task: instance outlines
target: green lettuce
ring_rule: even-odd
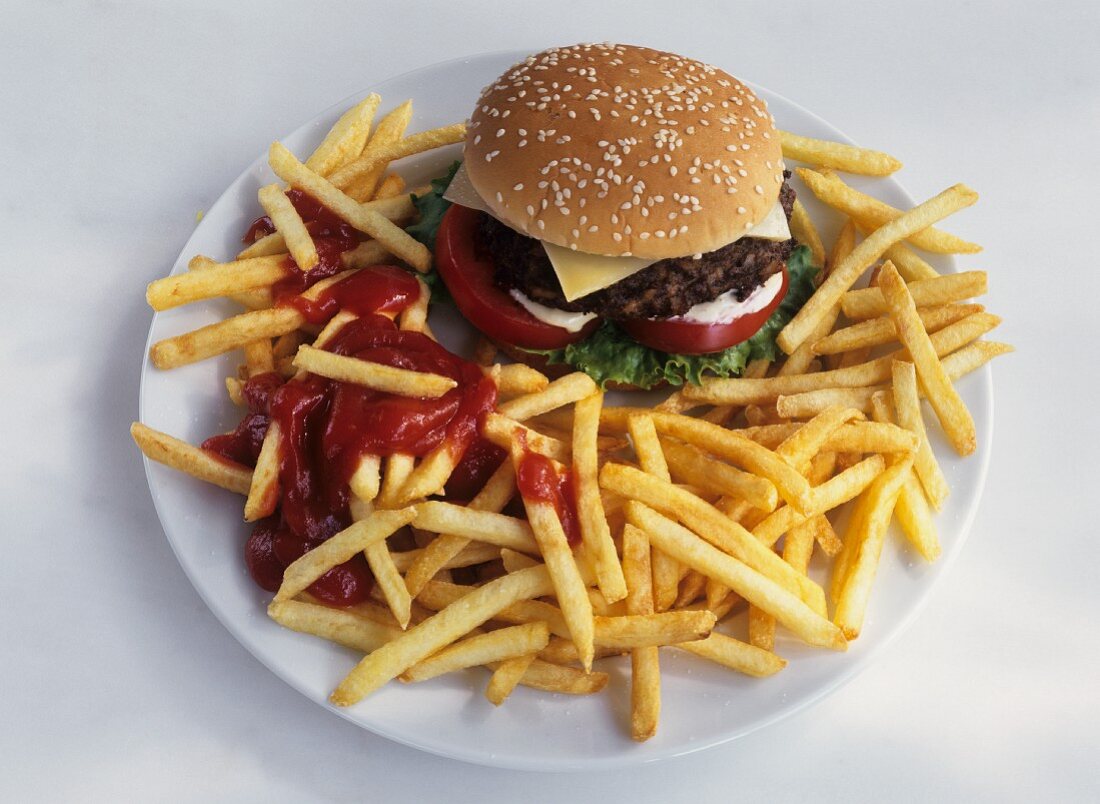
[[[749,361],[762,358],[776,361],[782,354],[774,339],[814,292],[814,278],[820,269],[812,265],[810,248],[798,245],[788,261],[789,285],[787,293],[780,305],[753,337],[724,351],[697,355],[670,354],[651,349],[636,342],[610,321],[605,320],[599,329],[583,341],[555,350],[527,350],[546,357],[550,364],[564,364],[589,374],[602,388],[612,381],[647,389],[663,383],[678,387],[687,382],[699,385],[704,374],[722,377],[739,376]]]
[[[411,199],[419,214],[417,222],[406,227],[406,232],[433,251],[439,227],[445,213],[452,203],[442,197],[462,163],[454,161],[444,176],[431,180],[431,189],[423,195],[411,195]],[[450,299],[445,285],[434,267],[429,273],[419,275],[431,289],[433,302],[444,301]]]

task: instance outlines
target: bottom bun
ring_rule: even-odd
[[[553,380],[577,371],[574,367],[564,364],[550,364],[544,355],[533,353],[503,342],[490,339],[495,346],[504,354],[517,363],[523,363],[541,372]],[[626,391],[655,390],[668,385],[664,381],[650,389],[643,389],[635,385],[611,381],[606,384],[604,390]]]

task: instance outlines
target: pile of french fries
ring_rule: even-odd
[[[511,454],[468,505],[450,503],[441,494],[456,462],[445,448],[425,455],[364,456],[351,482],[353,524],[289,565],[267,613],[286,628],[330,640],[363,655],[331,693],[336,705],[354,705],[394,679],[415,683],[475,666],[489,669],[484,695],[499,706],[518,685],[567,694],[596,694],[610,678],[593,663],[606,655],[630,654],[632,738],[643,741],[658,732],[661,648],[680,650],[752,677],[770,676],[788,664],[776,651],[778,629],[809,645],[842,651],[861,631],[891,521],[915,553],[932,562],[941,552],[933,514],[950,492],[930,445],[921,397],[960,456],[976,450],[975,424],[951,383],[1012,347],[980,339],[1000,322],[971,300],[987,290],[984,271],[941,276],[915,252],[968,253],[979,248],[932,225],[977,197],[961,184],[908,211],[896,210],[844,184],[836,171],[886,176],[901,165],[886,154],[782,133],[785,156],[811,166],[797,172],[814,194],[848,218],[827,256],[807,210],[797,204],[792,224],[797,238],[812,247],[826,270],[817,292],[779,336],[786,360],[752,362],[741,379],[714,379],[676,391],[655,408],[612,407],[587,375],[571,374],[553,381],[527,366],[498,363],[493,346],[483,341],[474,358],[497,383],[500,403],[481,423],[481,435]],[[287,255],[303,270],[317,263],[317,249],[281,184],[261,188],[258,199],[277,229],[226,263],[196,256],[187,273],[151,283],[147,296],[155,311],[214,297],[233,298],[247,309],[230,319],[156,343],[150,356],[159,369],[242,349],[245,362],[225,384],[235,403],[247,378],[275,370],[288,379],[311,373],[400,395],[433,398],[449,391],[455,381],[331,354],[323,346],[354,315],[341,311],[323,328],[311,327],[294,308],[272,306],[271,285],[282,277]],[[406,136],[412,104],[403,104],[371,127],[381,99],[373,94],[344,115],[304,163],[277,142],[270,151],[271,169],[289,187],[303,190],[369,238],[341,257],[346,271],[304,292],[310,299],[365,265],[394,260],[426,272],[432,255],[400,228],[415,212],[390,162],[462,139],[461,125]],[[269,426],[255,469],[238,466],[136,422],[130,432],[147,457],[244,496],[247,522],[270,516],[279,506],[280,428]],[[553,504],[521,495],[514,470],[526,450],[540,453],[573,478],[582,543],[571,547]],[[319,604],[307,590],[325,572],[362,552],[376,579],[372,600],[342,610]],[[418,302],[398,317],[398,327],[430,334],[426,287]],[[526,516],[501,513],[519,494]],[[852,508],[843,533],[835,530],[844,507]],[[853,287],[870,270],[868,288]]]

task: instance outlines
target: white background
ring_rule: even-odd
[[[731,3],[540,3],[388,4],[251,2],[123,3],[4,3],[0,9],[1,296],[0,491],[0,800],[435,801],[721,801],[768,796],[776,800],[1095,799],[1099,794],[1100,649],[1097,642],[1097,417],[1097,142],[1100,137],[1100,15],[1095,4],[926,2],[905,4]],[[202,210],[270,141],[341,98],[398,72],[467,53],[606,39],[653,45],[703,58],[801,103],[864,143],[886,148],[906,161],[900,180],[918,198],[964,180],[983,195],[951,228],[987,247],[961,264],[990,270],[989,306],[1007,319],[997,336],[1020,349],[994,367],[996,424],[989,483],[970,542],[919,620],[865,673],[821,704],[745,739],[687,757],[616,773],[543,775],[490,770],[418,753],[365,733],[300,697],[247,654],[204,607],[177,565],[153,512],[138,454],[125,432],[137,413],[138,377],[149,319],[142,288],[169,268]]]

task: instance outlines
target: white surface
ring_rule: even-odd
[[[442,5],[401,15],[387,6],[376,25],[364,5],[174,4],[7,4],[0,61],[0,141],[7,170],[1,231],[5,264],[2,426],[5,554],[1,567],[0,798],[7,800],[517,800],[724,800],[766,795],[779,799],[1095,799],[1100,686],[1096,681],[1096,527],[1088,504],[1098,478],[1094,308],[1100,287],[1092,261],[1100,93],[1095,48],[1100,22],[1092,3],[1038,12],[1026,4],[923,3],[907,17],[883,3],[844,13],[806,2],[769,3],[733,25],[723,4],[699,4],[698,18],[639,1],[630,16],[590,3],[563,3],[526,14]],[[962,179],[983,192],[983,200],[950,227],[986,245],[983,255],[960,263],[991,270],[990,307],[1008,321],[997,335],[1021,349],[996,365],[997,435],[987,491],[970,542],[919,621],[869,670],[830,699],[778,725],[718,749],[625,772],[544,776],[484,769],[432,757],[374,737],[318,708],[264,670],[213,618],[179,569],[154,516],[137,455],[126,441],[148,319],[140,286],[169,269],[195,218],[272,137],[375,80],[439,59],[475,52],[601,38],[657,45],[703,57],[818,110],[859,141],[888,148],[907,162],[900,180],[920,198]],[[64,594],[41,594],[46,582],[64,586]],[[1034,231],[1065,233],[1059,242]]]
[[[877,594],[860,639],[844,655],[812,649],[784,635],[778,647],[791,666],[765,682],[736,675],[715,664],[667,651],[662,663],[662,714],[659,737],[637,746],[628,736],[628,659],[602,661],[599,668],[612,674],[614,688],[604,695],[570,698],[521,689],[497,712],[479,696],[487,674],[482,670],[450,675],[418,685],[390,684],[354,708],[331,708],[327,695],[356,660],[353,653],[281,628],[262,615],[271,595],[258,589],[245,570],[241,547],[250,529],[241,520],[241,500],[152,462],[147,464],[155,504],[166,533],[186,573],[220,620],[257,658],[310,699],[383,736],[446,756],[499,767],[529,770],[587,770],[635,765],[699,750],[756,731],[817,701],[866,666],[915,616],[958,556],[974,517],[988,465],[988,451],[963,461],[934,433],[933,440],[948,482],[955,490],[938,516],[943,557],[929,566],[896,538],[883,555],[876,580]],[[223,379],[236,369],[238,353],[171,371],[159,371],[145,360],[139,417],[146,424],[196,443],[209,434],[229,429],[242,415],[225,397]],[[387,99],[414,97],[420,105],[417,127],[436,127],[464,117],[480,88],[526,54],[514,52],[472,57],[431,66],[370,87]],[[173,273],[183,273],[194,254],[235,254],[242,230],[257,213],[256,191],[275,179],[263,156],[257,158],[211,207],[176,261]],[[177,308],[155,317],[149,340],[155,341],[223,319],[228,305],[214,302]],[[759,88],[779,126],[811,136],[836,139],[844,135],[788,100]],[[977,420],[979,443],[991,442],[992,396],[988,369],[959,382],[960,393]],[[342,112],[359,98],[345,100],[280,139],[293,152],[309,154]],[[448,307],[432,310],[431,325],[443,344],[467,355],[472,349],[473,329]],[[443,171],[459,150],[455,147],[403,161],[400,167],[412,187]],[[893,179],[875,182],[876,195],[900,209],[914,205]],[[841,220],[807,198],[805,202],[815,219],[837,229]],[[634,394],[609,393],[607,404],[638,404]],[[744,637],[747,614],[726,625],[734,636]],[[534,724],[540,733],[538,745],[516,739]],[[825,562],[815,562],[811,572],[824,583]],[[950,260],[935,260],[946,270]]]

